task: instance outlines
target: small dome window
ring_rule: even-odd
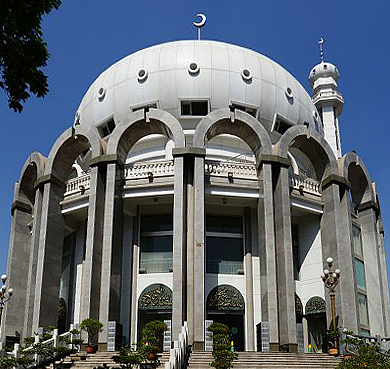
[[[196,62],[192,62],[192,64],[191,62],[188,68],[189,73],[193,75],[195,75],[199,73],[200,69],[197,63]]]
[[[147,79],[148,75],[148,73],[146,69],[142,68],[138,71],[138,73],[137,77],[139,82],[143,82]]]
[[[100,87],[98,91],[98,100],[101,101],[103,100],[106,94],[106,89],[104,87]]]
[[[251,72],[247,69],[243,69],[241,73],[241,75],[244,81],[248,82],[251,81],[252,77]]]
[[[293,97],[293,93],[292,88],[287,86],[286,88],[285,86],[285,94],[288,99],[292,99]]]

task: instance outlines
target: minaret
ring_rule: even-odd
[[[310,73],[309,78],[313,90],[313,94],[312,98],[314,103],[320,114],[323,125],[325,138],[332,148],[337,158],[342,157],[338,118],[341,114],[344,102],[342,95],[338,90],[337,82],[339,77],[339,71],[334,65],[328,62],[324,62],[324,54],[322,45],[323,41],[322,37],[319,41],[321,56],[321,62],[312,69]]]

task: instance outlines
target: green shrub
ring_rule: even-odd
[[[164,333],[168,328],[167,324],[159,320],[155,320],[147,323],[142,331],[142,339],[141,343],[145,346],[150,346],[143,348],[150,352],[158,352],[161,348]]]
[[[131,368],[131,367],[140,365],[146,358],[145,356],[145,352],[141,350],[135,350],[131,347],[129,346],[125,346],[120,349],[119,354],[112,357],[112,358],[114,362],[119,364],[123,368]]]
[[[232,362],[238,358],[237,353],[231,351],[231,347],[230,330],[228,326],[222,323],[214,322],[208,328],[209,331],[213,333],[213,350],[212,354],[214,359],[214,361],[210,363],[210,366],[214,367],[217,369],[228,369],[233,367]]]
[[[87,318],[82,321],[80,325],[80,329],[86,331],[88,335],[88,345],[93,345],[94,342],[97,337],[98,333],[102,331],[103,324],[99,321],[92,318]]]
[[[363,368],[365,369],[370,368],[381,369],[390,368],[390,359],[389,352],[385,353],[386,354],[380,352],[380,346],[376,343],[364,342],[366,341],[353,337],[344,339],[340,342],[345,343],[349,346],[357,353],[350,358],[344,358],[342,362],[338,365],[337,369],[358,369]]]

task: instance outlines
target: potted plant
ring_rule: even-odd
[[[88,342],[85,348],[86,352],[88,353],[92,353],[96,352],[94,344],[96,343],[98,333],[102,331],[103,324],[99,321],[92,318],[88,318],[84,320],[83,320],[80,325],[80,329],[86,332],[87,332],[88,338]]]
[[[338,355],[338,352],[337,343],[340,336],[340,335],[339,331],[329,330],[327,333],[328,341],[330,345],[330,347],[328,351],[329,355],[336,356]]]
[[[157,352],[161,351],[162,347],[160,346],[162,345],[163,333],[169,328],[164,322],[159,320],[155,320],[147,323],[142,331],[142,349],[145,353],[147,359],[153,361],[157,360]]]
[[[132,347],[128,346],[123,346],[120,350],[118,355],[113,356],[112,359],[115,363],[119,364],[122,368],[126,369],[138,366],[146,359],[141,351],[134,350]]]

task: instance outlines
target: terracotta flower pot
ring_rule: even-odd
[[[148,359],[148,360],[153,361],[157,359],[157,354],[154,352],[149,352]]]
[[[90,345],[86,345],[85,347],[85,351],[90,354],[96,353],[95,352],[95,347]]]
[[[329,351],[329,355],[336,356],[338,355],[338,349],[336,348],[330,348]]]

